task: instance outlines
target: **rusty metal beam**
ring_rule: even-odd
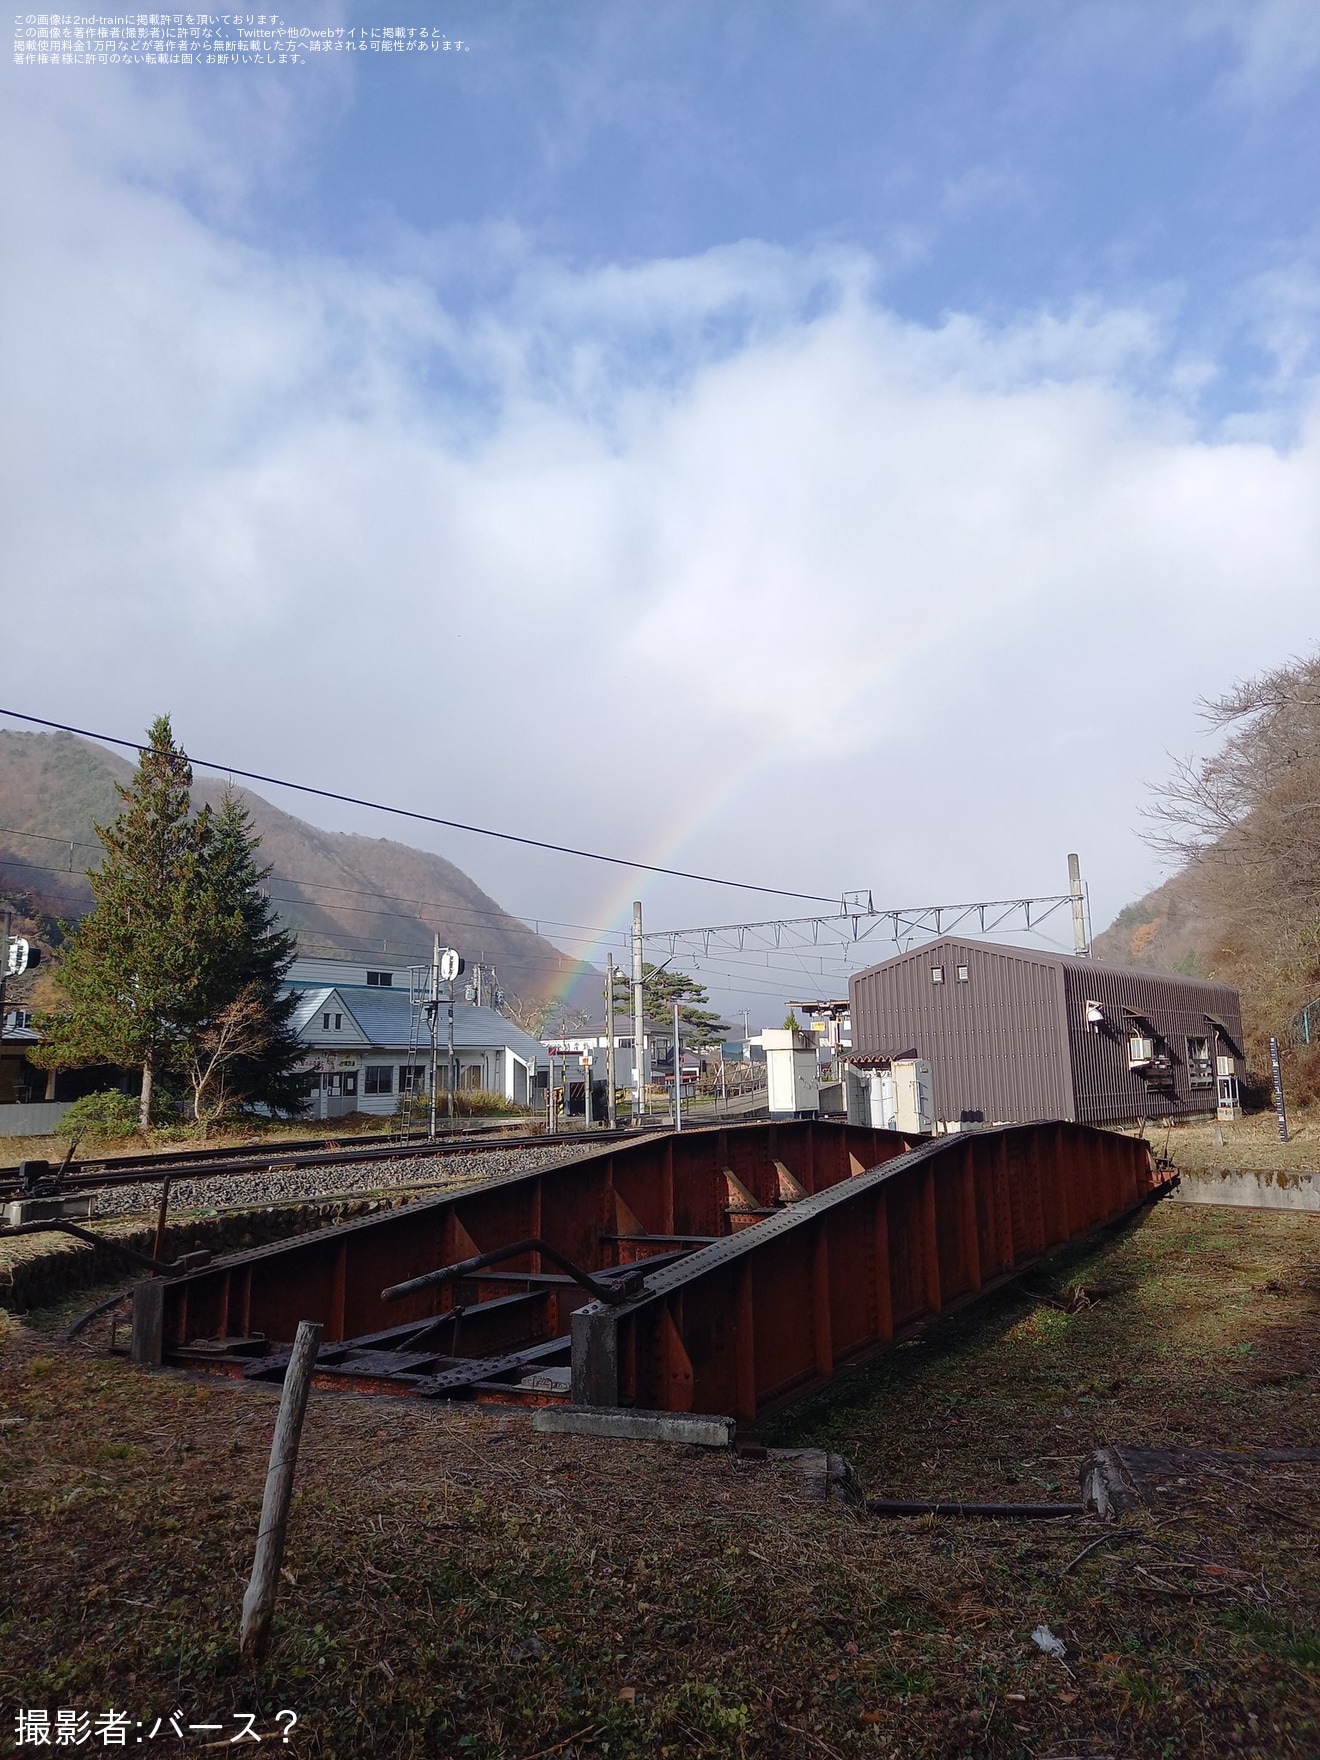
[[[1046,1253],[1132,1208],[1155,1188],[1145,1143],[1086,1127],[1050,1122],[931,1140],[914,1149],[903,1136],[828,1120],[714,1127],[604,1144],[565,1164],[480,1184],[138,1286],[134,1336],[135,1360],[184,1362],[232,1375],[279,1379],[299,1320],[324,1326],[317,1384],[437,1398],[565,1399],[556,1385],[521,1390],[516,1379],[529,1363],[570,1354],[575,1402],[729,1414],[747,1424],[869,1356],[929,1317],[976,1298]]]
[[[576,1403],[731,1414],[749,1423],[884,1349],[896,1333],[974,1299],[1045,1255],[1135,1207],[1158,1187],[1145,1143],[1087,1127],[1050,1122],[932,1140],[897,1159],[795,1202],[788,1208],[646,1277],[645,1292],[620,1305],[586,1304],[572,1316],[574,1398]],[[677,1380],[671,1365],[681,1356],[685,1375]]]

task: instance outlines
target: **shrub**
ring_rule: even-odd
[[[517,1114],[525,1110],[503,1095],[493,1091],[468,1089],[455,1092],[456,1111],[461,1115]],[[443,1092],[439,1097],[441,1104],[445,1104]]]
[[[114,1139],[132,1136],[138,1129],[139,1099],[114,1089],[84,1096],[73,1103],[55,1128],[55,1134],[66,1137],[82,1134],[94,1139]]]
[[[521,1116],[527,1109],[491,1090],[457,1089],[454,1095],[454,1113],[456,1117],[499,1115]],[[425,1124],[429,1118],[429,1091],[421,1090],[414,1093],[399,1095],[393,1115],[397,1121],[412,1125]],[[437,1117],[442,1120],[448,1117],[448,1098],[443,1086],[437,1093]]]

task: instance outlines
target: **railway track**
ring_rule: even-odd
[[[373,1137],[363,1138],[346,1147],[326,1148],[323,1140],[281,1145],[278,1149],[209,1149],[156,1153],[72,1163],[60,1182],[60,1191],[71,1192],[156,1182],[166,1177],[200,1178],[290,1171],[315,1167],[407,1158],[412,1159],[515,1149],[599,1144],[642,1134],[629,1128],[611,1134],[604,1131],[525,1134],[466,1133],[433,1141]],[[18,1167],[0,1168],[0,1199],[16,1196],[20,1189]]]

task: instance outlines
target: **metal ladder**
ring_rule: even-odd
[[[395,1122],[407,1139],[411,1138],[415,1122],[419,1097],[415,1078],[418,1065],[418,1055],[425,1040],[429,1048],[429,1029],[426,1025],[425,1009],[430,997],[431,969],[430,965],[412,965],[408,968],[409,982],[410,1020],[408,1051],[409,1086],[406,1097],[406,1105],[398,1107]]]

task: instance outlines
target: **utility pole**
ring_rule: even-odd
[[[607,1116],[608,1126],[612,1131],[617,1126],[614,985],[615,981],[615,967],[612,952],[607,957],[607,966],[605,1000],[605,1017],[607,1044],[606,1060],[607,1080]]]
[[[0,927],[0,1042],[4,1041],[6,989],[9,965],[13,913],[11,909],[5,909],[3,913],[3,921]]]
[[[431,1053],[429,1093],[429,1138],[434,1141],[436,1134],[436,1104],[438,1061],[438,1018],[441,950],[439,933],[435,933],[434,940],[429,1003],[428,1010],[430,1026]],[[415,1070],[409,1070],[409,1084],[415,1082]]]
[[[673,1004],[674,1066],[674,1109],[675,1131],[682,1131],[681,1083],[681,1058],[679,1005],[676,1000]]]
[[[1071,905],[1075,954],[1080,957],[1088,957],[1090,952],[1089,939],[1087,932],[1085,898],[1080,872],[1079,856],[1075,853],[1068,856]]]
[[[646,1067],[643,980],[642,906],[640,901],[633,902],[632,959],[632,991],[634,1026],[634,1081],[633,1114],[634,1123],[640,1125],[645,1108]]]
[[[449,979],[447,1109],[450,1135],[453,1131],[455,1100],[454,1093],[455,1081],[454,1021],[456,976]]]

